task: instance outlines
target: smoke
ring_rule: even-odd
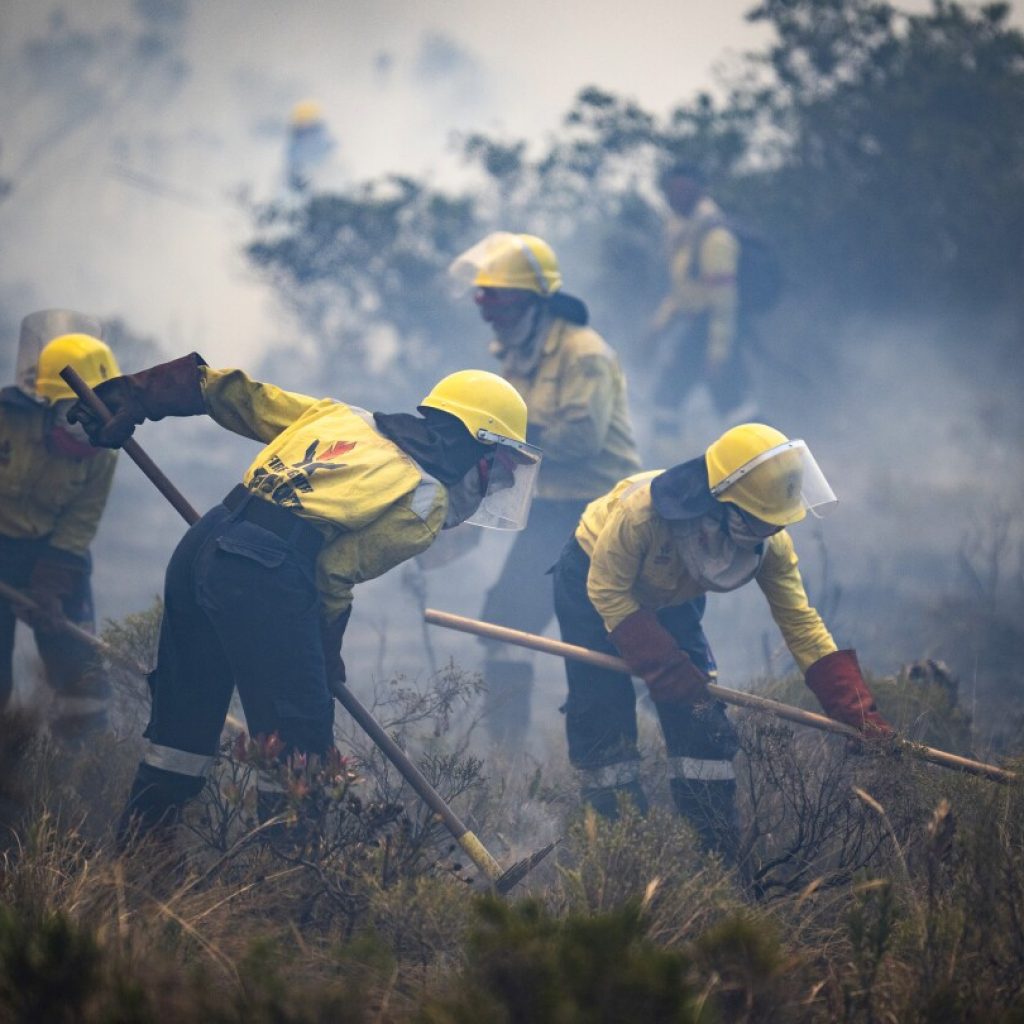
[[[214,365],[273,366],[275,383],[296,388],[318,340],[302,337],[240,255],[252,226],[238,199],[282,197],[287,117],[294,102],[315,96],[337,144],[324,175],[351,182],[384,172],[411,173],[445,186],[466,173],[449,151],[452,132],[484,131],[536,139],[553,130],[578,88],[592,82],[659,110],[711,83],[710,68],[731,46],[750,47],[761,30],[740,20],[749,0],[680,4],[641,0],[623,17],[621,4],[595,0],[582,18],[577,8],[529,0],[503,10],[462,0],[434,6],[394,0],[369,4],[79,0],[75,5],[8,3],[0,17],[0,85],[12,115],[0,129],[0,174],[13,188],[0,202],[0,327],[6,327],[9,367],[19,318],[34,308],[65,306],[124,321],[137,333],[154,336],[169,355],[198,348]],[[922,617],[932,596],[957,585],[957,548],[991,510],[1021,506],[1020,409],[1002,366],[964,362],[951,338],[957,325],[865,320],[836,336],[829,322],[806,316],[767,324],[773,343],[753,359],[762,418],[809,442],[841,500],[833,518],[793,529],[808,585],[840,640],[860,648],[871,666],[886,671],[922,653]],[[102,618],[137,610],[159,592],[165,563],[184,527],[125,459],[95,549],[97,602]],[[361,587],[348,645],[362,676],[424,671],[417,591],[395,574]],[[240,476],[256,448],[208,424],[170,422],[144,428],[139,436],[200,510],[219,499]],[[729,686],[787,664],[761,594],[750,588],[709,599],[708,631]],[[561,252],[570,288],[593,306],[596,326],[620,352],[631,378],[633,407],[641,433],[647,430],[645,368],[634,347],[649,305],[608,310],[586,286],[597,247]],[[509,539],[489,533],[476,554],[426,582],[428,601],[474,616],[504,557]],[[563,691],[561,664],[537,658],[540,713],[554,722]],[[480,650],[472,640],[441,634],[435,641],[439,656],[477,665]],[[439,368],[426,365],[389,406],[407,407],[431,384]],[[480,365],[487,365],[486,331],[465,313],[466,330],[478,332]],[[382,361],[398,342],[386,333],[369,347]],[[971,329],[1013,333],[996,319]],[[695,455],[710,433],[679,456]]]

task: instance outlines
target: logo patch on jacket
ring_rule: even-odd
[[[329,461],[354,449],[357,442],[352,442],[336,441],[316,457],[316,461]]]
[[[671,560],[672,547],[671,544],[666,543],[661,545],[653,560],[655,564],[662,565],[668,564]]]
[[[260,467],[255,470],[251,482],[251,489],[258,493],[266,495],[276,503],[288,508],[299,509],[303,507],[299,493],[311,493],[313,489],[310,479],[317,472],[345,469],[345,463],[326,462],[325,459],[352,449],[356,443],[336,442],[318,457],[317,451],[320,441],[315,439],[306,450],[301,460],[287,467],[277,454],[270,456],[266,468]]]

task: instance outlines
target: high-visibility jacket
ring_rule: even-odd
[[[46,441],[51,412],[46,406],[34,403],[12,387],[0,391],[0,535],[16,539],[47,539],[50,546],[75,555],[85,555],[97,529],[110,492],[116,461],[116,451],[101,450],[91,457],[80,459],[52,450]]]
[[[328,621],[351,606],[353,585],[386,573],[392,567],[426,549],[439,535],[448,507],[448,490],[378,430],[368,412],[332,399],[318,399],[257,382],[238,369],[217,370],[204,366],[199,369],[207,412],[219,424],[236,433],[267,444],[244,473],[243,482],[250,489],[315,525],[326,538],[317,563],[317,583]]]
[[[670,288],[654,316],[651,326],[660,331],[678,319],[689,319],[707,315],[707,346],[705,357],[710,366],[719,365],[729,357],[735,342],[738,304],[737,283],[740,246],[735,234],[724,225],[722,212],[708,196],[699,201],[691,217],[670,216],[666,229],[666,246],[668,250]]]
[[[612,491],[587,505],[574,536],[591,559],[587,588],[589,597],[609,631],[640,608],[656,609],[681,604],[706,592],[688,573],[678,549],[672,522],[659,516],[651,501],[650,482],[661,470],[637,474],[620,482]],[[798,561],[790,535],[784,530],[767,539],[764,558],[755,579],[767,599],[773,618],[801,671],[838,648],[817,611],[810,606],[798,568]]]
[[[527,404],[531,431],[544,453],[536,495],[541,500],[589,500],[609,489],[617,480],[641,468],[628,411],[625,378],[614,351],[595,330],[555,318],[545,341],[538,362],[529,376],[511,371],[508,359],[503,359],[502,374],[517,390]],[[496,341],[491,349],[501,360],[507,351]]]

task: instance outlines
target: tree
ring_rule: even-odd
[[[312,196],[301,209],[255,208],[259,233],[247,251],[330,356],[342,352],[364,370],[406,368],[479,351],[439,283],[447,261],[487,230],[502,228],[540,233],[555,245],[570,289],[588,300],[600,329],[626,350],[663,289],[664,259],[658,240],[662,213],[653,184],[659,163],[678,156],[706,165],[716,195],[734,218],[771,238],[788,269],[790,313],[796,322],[809,295],[839,318],[866,310],[931,312],[1008,310],[1024,316],[1020,286],[1024,262],[1024,36],[1008,25],[1008,4],[972,9],[937,0],[929,13],[910,15],[877,0],[764,0],[747,17],[770,24],[775,38],[765,51],[747,57],[722,104],[702,94],[661,118],[594,86],[581,91],[556,137],[544,146],[474,134],[463,140],[463,155],[477,171],[477,184],[451,196],[407,178],[374,183],[337,195]],[[374,363],[374,346],[386,327],[399,351]]]

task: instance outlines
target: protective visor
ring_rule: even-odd
[[[455,258],[447,268],[452,284],[452,293],[455,298],[461,298],[478,286],[487,287],[515,288],[534,291],[543,296],[550,294],[551,287],[543,267],[534,253],[522,238],[510,232],[500,231],[491,233]]]
[[[85,334],[97,338],[102,338],[102,325],[94,318],[68,309],[49,309],[31,313],[24,317],[21,323],[16,369],[16,385],[22,392],[35,400],[40,400],[36,394],[35,387],[39,358],[43,349],[50,341],[67,334]]]
[[[482,462],[480,471],[483,497],[478,508],[465,522],[482,527],[503,530],[522,530],[526,525],[535,490],[542,457],[541,450],[531,445],[482,429],[476,434],[479,440],[495,446],[495,452]]]
[[[751,459],[710,489],[716,499],[733,503],[757,519],[778,526],[784,526],[800,521],[809,511],[820,519],[838,503],[835,495],[804,440],[791,440],[770,449]]]

